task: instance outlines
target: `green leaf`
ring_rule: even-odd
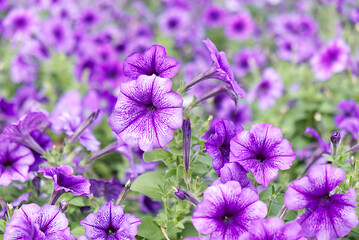
[[[164,239],[163,238],[163,235],[158,225],[153,221],[152,217],[146,216],[141,219],[142,223],[138,226],[138,234],[136,235],[143,237],[147,239],[160,240]]]
[[[70,201],[69,199],[68,203],[74,206],[80,207],[89,206],[91,205],[89,200],[84,196],[75,196],[77,197],[73,197]]]
[[[162,199],[159,186],[163,185],[163,173],[156,171],[151,171],[153,172],[148,172],[141,175],[134,181],[131,187],[131,190],[145,195],[151,198],[156,199]]]
[[[163,161],[168,159],[172,157],[172,154],[166,150],[164,149],[154,149],[153,151],[149,152],[145,152],[143,155],[143,160],[147,162],[158,161],[162,160]]]
[[[6,221],[2,219],[0,219],[0,233],[4,233],[5,231],[6,225]]]
[[[80,225],[76,227],[71,230],[71,233],[76,237],[78,237],[82,235],[85,235],[85,230],[83,226]]]

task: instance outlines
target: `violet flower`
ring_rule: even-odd
[[[191,17],[188,11],[184,10],[183,8],[177,7],[173,7],[166,9],[166,11],[158,17],[158,23],[161,30],[164,34],[169,35],[173,35],[180,34],[181,31],[185,31],[186,29],[190,27],[191,21]]]
[[[132,215],[128,213],[124,213],[121,206],[117,206],[111,201],[106,204],[101,206],[97,212],[98,213],[91,213],[84,219],[80,223],[85,229],[86,236],[92,239],[103,239],[107,240],[118,239],[127,239],[136,240],[135,236],[137,233],[137,225],[141,224],[141,220]]]
[[[69,136],[74,136],[77,132],[79,128],[82,124],[81,118],[78,116],[71,116],[67,113],[64,113],[60,118],[61,121],[62,119],[62,130]],[[89,151],[94,152],[98,151],[101,144],[96,138],[92,132],[89,128],[85,128],[82,133],[81,133],[76,138],[82,146],[83,146]]]
[[[130,55],[125,60],[123,68],[125,76],[126,76],[132,79],[137,79],[141,75],[146,75],[150,76],[154,74],[162,78],[173,78],[177,73],[181,65],[179,64],[177,60],[173,58],[168,56],[165,48],[159,45],[153,45],[146,50],[143,54],[137,52]]]
[[[303,237],[302,230],[301,226],[296,222],[290,222],[285,225],[282,219],[275,217],[271,217],[273,218],[261,219],[252,222],[249,228],[249,232],[243,235],[239,240],[304,240],[307,239]]]
[[[345,173],[342,169],[335,168],[330,165],[316,165],[309,170],[308,175],[292,182],[289,186],[285,194],[285,205],[290,209],[296,211],[300,209],[306,209],[308,210],[298,216],[296,220],[302,227],[303,231],[305,237],[311,238],[315,237],[319,240],[323,239],[330,240],[345,237],[352,229],[357,226],[359,222],[355,212],[356,205],[356,191],[350,187],[348,192],[344,194],[336,194],[332,192],[339,184],[345,180]]]
[[[214,44],[211,40],[207,38],[203,42],[211,53],[212,64],[211,67],[191,81],[186,87],[188,89],[197,84],[207,79],[217,79],[223,81],[229,85],[233,90],[235,94],[242,98],[244,98],[246,95],[244,91],[234,78],[233,73],[227,60],[226,54],[223,51],[219,52]]]
[[[230,148],[230,142],[233,137],[239,132],[243,130],[243,128],[236,129],[233,122],[225,119],[222,119],[216,123],[215,128],[215,133],[209,138],[207,142],[204,143],[207,151],[210,156],[211,156],[213,165],[213,169],[220,175],[220,170],[225,164],[229,162]]]
[[[31,151],[26,147],[18,143],[12,142],[8,140],[1,139],[0,150],[0,185],[7,186],[13,181],[16,180],[23,182],[27,181],[29,178],[29,167],[33,164],[35,160],[33,155]]]
[[[13,215],[10,221],[6,226],[4,236],[4,240],[27,239],[35,239],[39,240],[54,239],[64,240],[73,239],[73,237],[69,229],[68,225],[68,221],[64,213],[60,211],[58,206],[55,206],[47,204],[41,207],[33,203],[21,205],[21,208],[15,210]]]
[[[150,213],[156,215],[161,210],[162,206],[161,207],[161,202],[153,200],[149,197],[144,195],[142,195],[139,197],[140,203],[140,208],[143,212],[148,213]]]
[[[282,96],[284,92],[284,87],[279,75],[275,70],[271,68],[266,68],[268,69],[265,69],[262,75],[261,82],[257,85],[255,89],[250,92],[248,96],[248,99],[251,103],[256,97],[258,100],[258,104],[259,108],[263,109],[267,109],[271,107],[275,104],[276,100]]]
[[[353,100],[344,100],[339,103],[337,107],[341,112],[337,114],[334,115],[334,121],[337,127],[351,133],[354,139],[358,139],[359,127],[359,104],[358,104]]]
[[[204,199],[197,206],[192,217],[193,224],[197,231],[205,235],[210,235],[210,239],[237,239],[248,230],[253,221],[259,218],[264,218],[267,214],[267,206],[261,201],[255,192],[247,188],[242,189],[239,183],[234,181],[230,181],[226,183],[212,186],[206,189],[203,195]]]
[[[214,99],[215,108],[215,113],[214,115],[215,117],[211,123],[212,125],[212,122],[218,121],[223,118],[229,119],[229,120],[233,121],[236,126],[242,125],[240,126],[242,126],[252,121],[252,111],[248,103],[244,102],[239,102],[236,106],[234,102],[227,95],[223,94],[220,95],[216,96]]]
[[[14,83],[35,83],[38,77],[38,69],[39,67],[37,63],[34,58],[29,55],[21,53],[16,54],[11,61],[10,69],[11,79]]]
[[[90,196],[90,183],[88,179],[82,176],[78,175],[73,175],[73,170],[71,166],[67,165],[61,165],[57,167],[51,167],[47,165],[45,167],[41,168],[38,172],[43,174],[45,178],[53,179],[54,183],[54,190],[51,197],[50,203],[55,204],[57,200],[62,194],[66,192],[70,192],[77,196],[83,195]]]
[[[39,123],[45,120],[46,118],[45,114],[38,112],[33,112],[28,114],[21,119],[16,123],[7,125],[3,130],[1,136],[10,140],[18,143],[23,144],[40,154],[43,154],[44,152],[43,148],[35,141],[31,135],[31,133],[38,128]]]
[[[220,7],[216,6],[209,6],[203,13],[203,17],[205,26],[209,28],[212,28],[221,27],[224,23],[226,11]]]
[[[295,158],[295,155],[288,140],[283,139],[282,131],[278,128],[275,127],[270,124],[253,124],[249,131],[243,131],[237,134],[231,141],[230,146],[231,150],[230,157],[230,162],[238,162],[245,169],[252,172],[257,182],[267,187],[270,181],[274,179],[278,174],[278,169],[285,170],[290,168]]]
[[[228,38],[234,39],[239,41],[243,41],[248,39],[249,38],[254,34],[255,28],[255,24],[251,17],[249,13],[238,13],[236,14],[231,16],[226,19],[225,26],[225,33]]]
[[[3,20],[2,27],[5,34],[4,35],[8,38],[14,38],[19,40],[23,40],[23,39],[30,36],[30,34],[34,32],[38,22],[37,16],[32,10],[23,8],[13,8],[7,15],[5,19]]]
[[[42,41],[55,48],[57,51],[67,53],[71,51],[75,43],[74,40],[73,34],[71,29],[70,24],[62,19],[51,19],[50,21],[46,21],[46,22],[43,27],[44,27],[44,36]]]
[[[90,192],[94,194],[92,195],[95,197],[101,198],[107,201],[113,201],[111,200],[117,201],[118,198],[123,188],[123,186],[122,186],[117,178],[113,178],[113,179],[106,181],[101,181],[94,179],[90,179],[90,184],[91,184],[90,188]]]
[[[260,68],[266,65],[266,57],[262,50],[258,50],[260,49],[242,48],[233,58],[233,70],[234,74],[238,77],[243,77],[245,76],[256,68]]]
[[[128,145],[138,145],[141,150],[149,152],[156,148],[161,148],[168,144],[172,139],[174,135],[174,129],[179,129],[182,125],[182,99],[180,95],[171,90],[172,86],[172,82],[167,78],[161,78],[154,75],[150,76],[141,75],[137,80],[122,84],[120,93],[114,110],[108,120],[112,130]]]
[[[329,79],[333,74],[341,72],[347,68],[349,60],[350,54],[350,49],[348,45],[341,39],[333,39],[321,48],[317,54],[312,57],[311,62],[312,68],[315,75],[318,80],[325,81]]]

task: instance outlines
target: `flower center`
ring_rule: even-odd
[[[241,21],[239,21],[235,23],[234,26],[234,30],[238,32],[242,32],[244,30],[245,26],[243,22]]]
[[[177,27],[178,24],[178,20],[173,18],[169,20],[168,22],[168,26],[171,30],[172,29],[176,27]]]
[[[109,229],[106,230],[107,237],[108,236],[114,236],[117,230],[111,225],[109,228]]]
[[[218,20],[219,18],[219,13],[217,11],[214,11],[210,12],[210,18],[213,20]]]
[[[149,103],[147,107],[149,111],[153,111],[153,113],[156,109],[157,111],[157,107],[152,104],[154,103],[150,103],[150,105]]]
[[[26,25],[26,20],[22,17],[20,17],[15,20],[15,25],[19,28],[24,28]]]
[[[262,152],[261,152],[257,154],[256,155],[256,159],[260,161],[260,162],[264,162],[266,159],[266,158]]]
[[[8,168],[12,168],[13,163],[9,161],[6,161],[4,165],[5,169]]]

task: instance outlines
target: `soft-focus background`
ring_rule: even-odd
[[[281,172],[277,180],[283,191],[305,169],[305,164],[324,141],[328,142],[333,130],[340,130],[345,142],[350,145],[356,144],[359,130],[359,83],[359,2],[355,0],[225,0],[221,1],[199,0],[132,0],[0,0],[0,130],[7,124],[16,122],[27,113],[37,111],[45,112],[53,125],[52,130],[47,132],[56,146],[60,146],[68,133],[75,130],[96,108],[101,110],[84,145],[87,151],[82,150],[72,160],[81,160],[81,156],[99,150],[115,140],[107,120],[115,104],[121,83],[128,81],[123,74],[123,63],[127,56],[135,52],[142,53],[154,43],[166,47],[167,55],[177,59],[182,64],[179,73],[172,79],[174,92],[211,66],[210,54],[201,40],[209,38],[215,43],[219,51],[224,51],[231,66],[235,78],[243,87],[247,94],[246,98],[239,99],[237,108],[228,95],[222,94],[210,99],[192,110],[191,120],[199,130],[203,122],[196,125],[195,117],[213,118],[209,126],[212,131],[216,120],[227,118],[246,128],[255,123],[269,123],[282,129],[284,137],[290,141],[297,156],[291,171]],[[116,178],[123,185],[135,170],[137,175],[156,168],[157,163],[142,163],[142,152],[123,150],[95,160],[86,171],[87,177],[100,180]],[[126,211],[141,216],[157,213],[161,203],[147,204],[153,209],[140,209],[144,201],[151,201],[135,194],[129,196],[130,202],[126,204]],[[199,98],[220,84],[218,80],[211,80],[199,84],[183,95],[185,107],[195,98]],[[10,202],[18,197],[14,189],[1,187],[2,198]],[[86,204],[77,199],[72,204],[74,213],[80,208],[86,213]],[[71,229],[75,229],[83,215],[72,215]],[[178,230],[172,236],[191,236]],[[128,159],[133,158],[137,166],[131,169]],[[41,203],[40,197],[28,200]],[[282,206],[279,200],[276,211]],[[317,131],[306,130],[309,126]],[[170,147],[175,148],[176,141]]]

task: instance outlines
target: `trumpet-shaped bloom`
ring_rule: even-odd
[[[351,133],[354,138],[356,139],[358,138],[359,126],[359,104],[358,104],[353,100],[344,100],[339,103],[337,107],[341,112],[335,115],[334,118],[335,123],[337,127]]]
[[[348,234],[352,228],[357,226],[359,222],[355,212],[356,205],[356,191],[350,187],[348,192],[344,194],[333,194],[331,193],[339,184],[345,180],[345,173],[342,169],[335,168],[330,165],[315,165],[309,170],[308,175],[292,182],[289,186],[285,194],[285,205],[290,209],[295,211],[301,209],[308,209],[304,213],[299,215],[296,220],[301,225],[303,229],[304,236],[311,238],[315,237],[319,240],[328,240],[341,238]]]
[[[154,75],[150,76],[141,75],[136,81],[132,81],[122,84],[120,93],[114,110],[108,120],[113,131],[128,145],[138,145],[140,149],[147,152],[151,151],[155,148],[159,148],[163,147],[173,139],[175,129],[182,127],[182,105],[183,101],[180,95],[171,90],[172,86],[170,79],[158,77]]]
[[[137,225],[141,224],[141,220],[132,215],[128,213],[124,213],[122,207],[114,205],[115,204],[111,201],[106,204],[100,207],[97,213],[91,213],[84,219],[80,223],[85,229],[86,236],[92,239],[103,239],[108,240],[123,239],[136,240],[135,236],[137,233]]]
[[[334,39],[329,42],[324,46],[320,50],[316,55],[315,54],[311,60],[312,69],[315,75],[318,80],[325,81],[329,79],[332,75],[332,74],[341,72],[347,68],[350,54],[350,49],[348,45],[341,39]]]
[[[244,130],[242,128],[237,130],[233,122],[225,119],[221,119],[223,120],[217,122],[215,126],[215,133],[209,138],[207,142],[205,142],[206,150],[213,160],[213,168],[218,174],[224,165],[224,164],[229,162],[230,147],[230,143],[231,139],[235,136],[237,132]]]
[[[0,149],[0,185],[7,186],[14,180],[18,180],[19,181],[24,182],[29,179],[29,167],[33,164],[35,160],[31,150],[24,146],[17,143],[6,140],[5,141],[1,140]]]
[[[159,45],[154,45],[149,48],[142,54],[137,52],[132,54],[127,57],[124,63],[123,67],[125,76],[126,76],[132,79],[137,79],[141,75],[146,75],[150,76],[154,74],[157,76],[164,78],[173,78],[177,73],[180,67],[180,65],[177,60],[173,58],[168,56],[165,48]]]
[[[199,203],[192,217],[193,224],[200,234],[210,235],[210,239],[213,240],[238,239],[242,234],[246,233],[253,220],[265,217],[267,213],[267,206],[263,202],[259,200],[258,195],[253,191],[248,188],[241,188],[241,186],[238,182],[230,181],[224,184],[214,185],[208,188],[203,194],[204,200]]]
[[[71,166],[67,165],[61,165],[57,167],[51,167],[47,165],[41,169],[37,172],[43,173],[45,178],[54,179],[54,191],[58,191],[69,192],[77,196],[81,195],[90,196],[90,183],[88,179],[82,176],[78,175],[73,175],[73,170]]]
[[[48,239],[56,239],[63,240],[74,239],[68,227],[68,221],[64,213],[60,211],[58,206],[55,206],[47,204],[41,207],[33,203],[29,204],[22,205],[22,207],[14,211],[14,213],[10,221],[11,222],[6,225],[6,229],[4,235],[4,240],[29,239],[45,240]]]
[[[278,169],[285,170],[290,168],[295,158],[295,155],[288,140],[283,139],[282,131],[278,128],[275,127],[270,124],[255,124],[251,126],[250,131],[243,131],[237,134],[231,141],[230,145],[231,149],[230,158],[230,162],[238,162],[245,169],[252,172],[257,182],[267,187],[270,181],[274,179],[278,174]]]
[[[253,101],[255,97],[256,98],[258,99],[258,104],[259,108],[263,109],[267,109],[273,106],[278,98],[280,98],[284,92],[284,87],[279,75],[275,70],[271,68],[268,68],[263,71],[261,82],[259,83],[254,91],[250,92],[248,97],[249,101]]]
[[[226,54],[226,53],[222,51],[220,53],[214,43],[209,39],[208,38],[204,40],[203,41],[203,42],[206,46],[210,52],[212,61],[212,66],[210,69],[210,74],[207,75],[206,78],[215,78],[223,81],[230,85],[236,94],[238,94],[243,99],[246,95],[244,91],[234,78],[234,76],[227,59]]]

